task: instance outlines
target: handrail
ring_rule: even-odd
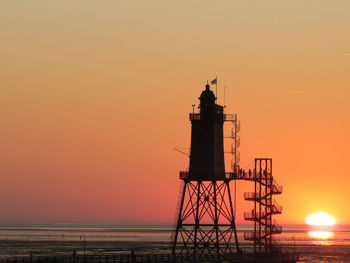
[[[180,171],[179,174],[180,179],[188,179],[189,176],[189,172],[187,171]]]
[[[236,118],[236,113],[235,115],[233,114],[223,114],[223,120],[226,121],[234,121],[235,120],[234,115]]]
[[[235,115],[231,114],[224,114],[222,115],[223,117],[223,121],[234,121],[236,117]],[[192,120],[200,120],[201,118],[201,114],[199,113],[191,113],[189,114],[189,118],[192,122]]]
[[[261,221],[261,220],[266,218],[264,217],[270,216],[272,214],[280,214],[282,212],[282,208],[281,206],[279,211],[279,209],[276,209],[272,210],[268,213],[263,212],[259,213],[257,211],[251,210],[253,211],[244,212],[244,219],[247,220]]]
[[[201,118],[199,117],[201,117],[200,113],[190,113],[189,116],[190,121],[195,120],[200,120]]]

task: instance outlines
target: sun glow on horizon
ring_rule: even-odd
[[[308,225],[326,226],[334,225],[335,224],[335,220],[331,215],[324,213],[314,213],[310,215],[305,220]]]
[[[311,237],[319,239],[328,239],[334,236],[334,232],[326,231],[310,231],[309,230],[308,235]]]

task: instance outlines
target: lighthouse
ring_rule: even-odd
[[[231,192],[229,183],[233,179],[225,174],[224,143],[223,126],[225,121],[232,121],[233,118],[225,114],[223,106],[216,104],[216,99],[215,95],[207,83],[199,98],[200,102],[199,107],[200,113],[191,113],[189,117],[191,124],[191,143],[189,169],[180,173],[180,178],[183,182],[177,213],[176,226],[174,233],[172,250],[174,254],[176,253],[196,258],[198,256],[212,254],[218,255],[230,253],[238,253],[239,250]]]

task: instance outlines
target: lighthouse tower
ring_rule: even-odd
[[[230,176],[226,176],[225,169],[223,125],[225,121],[232,121],[231,115],[224,114],[223,106],[216,104],[216,98],[208,83],[200,96],[200,112],[190,114],[190,120],[192,125],[191,132],[191,144],[189,170],[180,173],[180,179],[183,180],[183,185],[176,217],[176,228],[174,232],[172,250],[174,254],[180,254],[194,257],[208,254],[221,255],[227,253],[238,253],[239,251],[232,198],[229,184],[232,179]]]

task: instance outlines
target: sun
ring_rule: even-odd
[[[314,213],[310,215],[305,220],[308,225],[312,225],[325,226],[334,225],[335,223],[335,219],[330,215],[326,213]]]

